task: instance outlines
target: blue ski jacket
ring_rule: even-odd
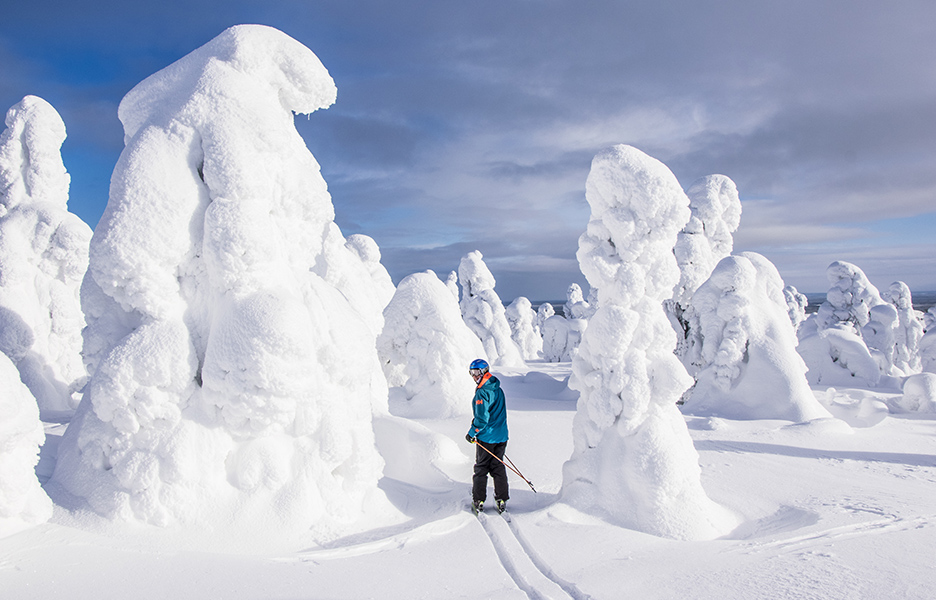
[[[500,443],[508,441],[507,415],[505,396],[498,379],[488,372],[481,380],[476,389],[473,401],[473,419],[469,431],[469,435],[485,443]]]

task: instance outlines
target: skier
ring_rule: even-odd
[[[494,481],[494,496],[498,512],[504,512],[509,495],[506,469],[503,461],[508,439],[508,433],[505,397],[498,379],[489,372],[489,365],[485,360],[476,359],[469,365],[469,373],[477,384],[473,402],[473,419],[466,440],[482,447],[476,448],[476,460],[474,468],[472,495],[472,508],[476,513],[481,512],[486,498],[487,476],[491,475]]]

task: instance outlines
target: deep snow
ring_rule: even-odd
[[[507,394],[512,438],[507,453],[539,490],[537,495],[511,475],[510,524],[491,514],[481,523],[464,508],[470,488],[470,446],[461,439],[464,423],[457,421],[419,421],[449,438],[446,476],[405,468],[409,455],[427,450],[414,441],[380,448],[395,476],[382,478],[380,485],[409,520],[401,525],[367,531],[318,547],[304,541],[268,540],[267,546],[207,548],[179,531],[148,526],[116,527],[93,516],[57,505],[51,522],[0,540],[0,597],[21,599],[63,597],[72,600],[108,598],[245,598],[522,598],[529,597],[781,599],[928,599],[936,596],[933,560],[936,543],[936,420],[932,416],[888,414],[885,403],[900,397],[897,391],[813,387],[818,398],[840,418],[796,425],[786,421],[685,418],[699,456],[705,493],[744,520],[736,530],[718,540],[695,542],[674,541],[612,526],[556,502],[562,465],[572,452],[572,421],[577,396],[564,385],[570,364],[531,362],[528,370],[497,370]],[[41,478],[48,478],[63,425],[49,425],[39,471]]]

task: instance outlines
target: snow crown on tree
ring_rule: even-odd
[[[458,271],[459,281],[462,287],[461,310],[464,321],[482,342],[486,355],[494,366],[523,366],[524,362],[520,350],[511,338],[511,331],[505,315],[505,308],[494,289],[495,279],[483,260],[482,254],[478,251],[473,251],[463,257],[460,262]]]
[[[562,499],[575,506],[598,514],[616,523],[654,534],[683,539],[713,537],[731,527],[733,521],[704,494],[698,457],[676,402],[692,381],[674,354],[676,338],[662,307],[680,276],[673,250],[679,228],[689,219],[688,199],[668,167],[630,146],[619,145],[595,156],[586,184],[586,198],[593,211],[585,233],[580,237],[577,257],[590,286],[598,290],[599,307],[591,319],[573,363],[570,385],[581,393],[573,426],[574,454],[564,467]]]
[[[382,496],[376,487],[383,463],[375,448],[371,410],[385,410],[387,389],[374,346],[382,305],[371,291],[376,248],[364,239],[346,241],[334,223],[334,210],[318,165],[293,125],[294,114],[330,106],[336,96],[335,84],[317,57],[301,44],[272,27],[236,26],[133,88],[119,107],[127,145],[113,173],[109,203],[91,243],[91,263],[81,297],[89,318],[85,350],[96,369],[76,417],[63,440],[53,481],[107,516],[158,523],[235,522],[262,535],[271,526],[308,529],[324,537],[337,534],[363,512],[365,500]]]
[[[91,229],[76,216],[67,211],[69,179],[61,158],[60,148],[66,136],[65,126],[55,109],[40,97],[28,96],[7,111],[6,128],[0,136],[0,331],[0,349],[14,361],[22,379],[38,402],[41,412],[48,418],[63,418],[71,415],[77,404],[77,393],[85,384],[86,374],[81,358],[81,331],[85,324],[79,301],[79,287],[88,263],[88,247]]]

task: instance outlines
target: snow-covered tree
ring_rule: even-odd
[[[893,364],[905,374],[919,373],[921,369],[921,363],[919,353],[919,345],[924,333],[924,328],[913,307],[911,291],[906,283],[898,281],[891,284],[889,288],[882,295],[883,299],[893,305],[897,312],[898,320],[894,333],[894,351]]]
[[[485,357],[483,345],[462,319],[458,304],[446,286],[432,271],[409,275],[401,281],[392,299],[384,311],[385,328],[377,340],[378,354],[391,390],[391,411],[401,416],[444,418],[471,414],[470,398],[473,394],[474,385],[467,372],[468,366],[473,359]],[[403,394],[397,402],[396,389]]]
[[[33,525],[47,521],[52,516],[52,502],[41,488],[34,469],[38,461],[39,449],[45,438],[37,405],[31,393],[20,380],[19,373],[9,358],[0,354],[0,539]]]
[[[66,135],[65,125],[55,109],[40,97],[28,96],[7,111],[6,128],[0,136],[0,326],[1,350],[15,363],[22,379],[32,393],[46,419],[69,417],[77,405],[79,393],[87,378],[81,355],[83,318],[79,298],[79,288],[88,263],[88,246],[92,230],[67,209],[70,178],[63,164],[60,149]]]
[[[394,513],[377,487],[384,463],[375,448],[372,411],[386,409],[387,387],[377,356],[375,342],[383,299],[374,290],[373,248],[361,239],[347,241],[334,223],[334,209],[318,165],[294,127],[294,113],[310,113],[335,102],[336,86],[317,57],[300,43],[271,27],[238,25],[134,87],[118,106],[127,144],[112,176],[109,202],[94,235],[81,299],[89,318],[85,349],[98,365],[75,417],[62,440],[52,484],[87,500],[93,511],[113,519],[232,527],[266,536],[274,528],[309,531],[323,539],[340,534],[365,511]]]
[[[555,308],[548,302],[544,302],[537,308],[537,329],[542,336],[543,332],[544,322],[555,314]]]
[[[563,308],[563,313],[566,319],[587,319],[590,315],[589,305],[585,300],[583,292],[580,286],[576,283],[572,283],[567,290],[567,300]]]
[[[806,314],[805,310],[808,305],[808,299],[805,294],[800,293],[793,285],[788,285],[784,287],[783,293],[787,308],[789,318],[796,331],[806,318]]]
[[[921,362],[921,368],[923,372],[936,373],[936,328],[932,328],[927,331],[925,335],[921,338],[919,346],[919,354]]]
[[[473,251],[463,257],[460,262],[458,272],[462,293],[460,305],[464,321],[481,341],[492,365],[505,366],[523,366],[524,362],[520,350],[511,337],[511,331],[505,315],[505,309],[495,290],[495,279],[483,260],[482,254],[478,251]]]
[[[799,422],[831,416],[813,395],[806,378],[806,366],[796,351],[796,335],[788,314],[783,282],[775,266],[763,256],[752,252],[744,252],[721,260],[708,280],[694,292],[692,303],[696,319],[691,325],[700,332],[702,367],[683,407],[683,412],[699,415],[715,415],[735,419],[783,419]]]
[[[822,305],[816,313],[802,323],[797,333],[800,341],[797,350],[808,366],[807,379],[811,384],[876,386],[880,380],[882,373],[879,358],[875,358],[862,336],[863,328],[871,321],[871,308],[885,304],[878,291],[856,265],[842,261],[835,261],[827,269],[827,277],[831,286]]]
[[[707,497],[702,487],[698,456],[676,401],[693,382],[674,354],[676,338],[662,307],[680,276],[673,249],[680,226],[689,219],[688,199],[668,167],[632,147],[618,145],[595,156],[586,184],[586,197],[592,212],[586,231],[579,239],[578,261],[591,287],[597,288],[599,304],[573,360],[570,386],[581,392],[573,427],[574,452],[563,471],[562,499],[580,509],[600,515],[609,521],[653,534],[682,539],[713,537],[733,527],[733,519]]]
[[[455,298],[456,302],[460,301],[459,300],[458,276],[457,272],[453,270],[449,273],[447,278],[445,282],[447,288]]]
[[[691,216],[678,235],[674,251],[680,271],[680,279],[674,289],[673,300],[684,310],[688,307],[692,296],[696,289],[706,281],[719,261],[731,254],[733,247],[733,234],[739,227],[742,209],[736,185],[728,176],[715,174],[703,177],[695,181],[686,191],[690,204]]]
[[[512,338],[519,348],[525,360],[534,360],[539,358],[543,344],[543,339],[537,327],[537,313],[533,311],[531,302],[525,297],[519,296],[505,309],[505,315],[509,324]]]
[[[827,269],[827,277],[831,286],[826,295],[826,300],[819,308],[817,315],[817,326],[820,331],[841,324],[851,327],[859,336],[862,329],[869,322],[871,308],[885,303],[876,287],[872,285],[860,268],[850,263],[842,261],[834,261]]]

